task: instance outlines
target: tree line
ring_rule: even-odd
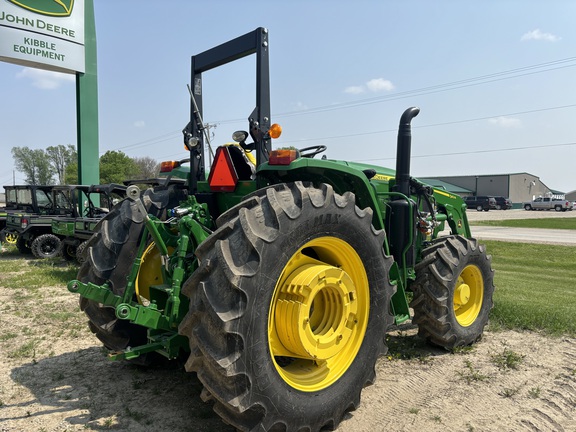
[[[13,147],[12,151],[15,167],[24,174],[26,183],[35,185],[42,184],[51,185],[78,184],[78,156],[74,145],[58,145],[50,146],[45,149],[32,149],[25,147]],[[149,157],[130,157],[120,151],[108,151],[99,158],[100,170],[100,184],[120,183],[128,179],[141,179],[158,177],[159,169],[159,163]]]

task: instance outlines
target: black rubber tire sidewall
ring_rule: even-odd
[[[86,260],[86,258],[85,254],[88,241],[89,240],[85,240],[80,243],[76,249],[76,260],[79,264],[83,264]]]
[[[73,261],[77,258],[76,257],[77,246],[75,246],[71,244],[63,244],[61,253],[63,258],[67,261]]]
[[[298,182],[295,184],[274,186],[259,192],[240,206],[247,206],[245,210],[232,209],[220,219],[226,222],[213,236],[202,244],[198,253],[202,264],[200,269],[186,282],[183,293],[191,297],[191,311],[180,327],[180,332],[190,338],[192,353],[186,369],[197,372],[200,380],[218,402],[214,408],[227,422],[242,430],[267,430],[285,422],[287,430],[317,430],[331,424],[338,424],[345,412],[355,408],[359,402],[361,388],[374,380],[374,365],[377,357],[385,351],[385,333],[392,320],[389,310],[390,297],[394,290],[389,281],[390,258],[385,257],[382,246],[383,232],[378,234],[364,222],[372,220],[372,213],[355,208],[353,196],[349,196],[343,210],[334,205],[325,208],[316,208],[308,203],[302,205],[302,215],[287,217],[294,210],[273,208],[278,218],[278,237],[262,239],[270,233],[265,222],[259,225],[261,238],[243,239],[248,225],[257,223],[261,211],[250,200],[266,200],[266,192],[276,190],[284,194],[286,188],[303,190],[304,186]],[[354,361],[339,380],[327,388],[314,392],[303,392],[292,387],[281,378],[272,361],[268,341],[268,317],[275,285],[290,256],[310,240],[328,235],[342,239],[354,248],[364,263],[370,286],[370,315],[364,340]],[[234,407],[227,402],[237,390],[241,400],[245,396],[239,388],[249,386],[249,406]],[[235,363],[226,367],[227,371],[220,370],[219,360],[222,355],[237,359]],[[258,258],[234,248],[246,240]],[[220,314],[239,315],[228,322],[222,322]],[[358,212],[365,212],[363,223],[359,223]],[[306,195],[310,189],[305,189],[303,200],[307,199]],[[226,285],[230,287],[228,291],[221,288]],[[250,207],[256,208],[252,215]],[[234,269],[234,264],[243,264]],[[229,217],[236,212],[237,217]]]
[[[77,279],[84,283],[91,282],[99,285],[108,283],[112,292],[120,296],[124,293],[127,276],[130,274],[144,228],[144,216],[138,210],[136,203],[129,199],[125,199],[95,226],[95,234],[85,243],[83,255],[86,259],[80,268]],[[120,351],[129,346],[137,346],[147,343],[147,329],[124,320],[116,319],[115,309],[81,297],[80,308],[88,316],[90,329],[103,343],[106,348],[112,351]],[[185,195],[184,190],[176,185],[145,190],[142,198],[148,213],[162,219],[166,219],[166,209],[176,206]],[[149,360],[155,356],[143,355],[131,362],[139,364],[149,364]]]
[[[494,272],[491,266],[491,257],[487,255],[484,246],[479,244],[476,239],[467,239],[461,236],[451,236],[439,240],[433,245],[422,252],[422,261],[416,265],[416,280],[412,286],[414,297],[411,305],[414,309],[414,315],[413,322],[417,324],[419,329],[419,334],[433,344],[449,349],[460,346],[469,345],[480,339],[488,322],[490,312],[493,306],[493,298],[494,286],[493,282]],[[454,293],[457,277],[467,265],[476,265],[482,274],[484,284],[482,304],[478,316],[472,324],[465,327],[459,324],[454,313],[453,304]]]
[[[32,251],[27,241],[28,240],[25,240],[23,236],[19,235],[16,242],[16,246],[18,250],[21,254],[30,254],[33,252]]]
[[[33,255],[37,258],[54,258],[59,256],[61,252],[62,248],[62,243],[60,239],[56,235],[50,234],[44,234],[37,237],[32,241],[31,246],[31,251]]]

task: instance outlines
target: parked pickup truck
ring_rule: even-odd
[[[571,204],[568,200],[556,198],[544,197],[539,197],[530,202],[524,202],[523,206],[525,210],[549,210],[553,209],[556,211],[565,211],[571,209]]]

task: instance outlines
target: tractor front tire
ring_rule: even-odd
[[[422,259],[416,266],[416,279],[412,286],[414,296],[410,306],[414,309],[413,322],[418,325],[419,335],[433,344],[450,350],[454,348],[471,344],[480,339],[489,318],[489,314],[493,306],[493,298],[494,287],[493,280],[494,272],[491,266],[491,257],[486,254],[485,247],[475,239],[468,239],[461,236],[449,236],[439,240],[422,252]]]
[[[31,250],[34,257],[39,258],[54,258],[60,255],[62,248],[62,243],[60,239],[56,235],[52,234],[44,234],[37,237],[32,241],[31,246]]]
[[[328,184],[317,188],[297,182],[272,186],[256,192],[218,218],[218,228],[196,251],[201,265],[183,286],[183,293],[191,299],[189,311],[178,331],[189,338],[191,353],[186,365],[187,371],[194,371],[215,403],[214,410],[228,423],[243,431],[318,431],[324,428],[335,428],[345,414],[359,406],[361,389],[375,380],[375,364],[378,356],[386,352],[385,333],[392,321],[389,306],[394,289],[388,280],[392,259],[384,254],[385,233],[372,227],[372,210],[356,208],[354,194],[337,195]]]
[[[80,256],[86,258],[81,266],[77,278],[84,283],[91,282],[98,285],[107,283],[114,294],[122,296],[136,255],[144,227],[144,217],[133,200],[125,199],[97,224],[96,233],[81,247]],[[88,316],[90,329],[109,351],[121,351],[130,346],[138,346],[147,343],[147,329],[116,317],[114,308],[80,297],[80,308]],[[165,220],[165,210],[177,205],[183,196],[182,190],[172,186],[160,189],[147,189],[142,198],[148,213]],[[147,365],[155,361],[157,356],[153,353],[142,355],[130,362],[137,364]]]

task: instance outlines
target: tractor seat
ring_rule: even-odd
[[[234,144],[229,144],[227,147],[239,180],[253,180],[255,177],[256,168],[254,163],[252,163],[242,148]]]

